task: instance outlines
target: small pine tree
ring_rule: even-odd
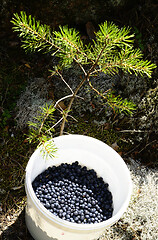
[[[135,108],[134,104],[126,99],[123,100],[120,96],[115,96],[111,89],[103,94],[93,86],[90,80],[92,76],[99,74],[101,72],[112,75],[118,74],[120,69],[126,73],[144,75],[151,77],[152,72],[156,65],[147,60],[143,60],[142,52],[138,49],[134,49],[133,45],[134,39],[134,34],[130,34],[130,29],[125,27],[120,29],[113,23],[103,22],[105,23],[99,25],[99,30],[95,34],[95,40],[92,39],[92,43],[88,45],[84,44],[78,31],[67,26],[59,26],[59,31],[51,31],[50,27],[42,24],[30,15],[28,17],[24,11],[19,14],[16,13],[12,19],[13,27],[14,31],[18,32],[19,36],[22,40],[22,47],[27,51],[42,51],[45,53],[49,52],[52,56],[55,55],[59,58],[59,65],[54,68],[52,74],[58,74],[70,90],[71,94],[59,100],[53,107],[55,109],[57,105],[62,99],[70,98],[69,104],[66,110],[62,110],[62,119],[58,122],[62,121],[60,135],[63,134],[65,123],[72,106],[73,102],[77,95],[82,85],[86,83],[110,105],[114,110],[123,111],[129,114],[131,114]],[[71,67],[73,63],[77,64],[82,71],[83,75],[78,85],[74,91],[72,91],[71,87],[66,83],[61,74],[61,69]],[[46,119],[49,115],[49,111],[52,115],[52,109],[47,108],[47,112],[41,125],[40,130],[36,136],[40,137]],[[45,129],[42,133],[48,133],[49,131]],[[52,129],[52,127],[48,129]]]

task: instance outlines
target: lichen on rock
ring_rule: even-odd
[[[17,102],[17,107],[16,115],[17,127],[20,128],[25,128],[28,124],[29,121],[34,122],[35,122],[35,118],[39,113],[40,110],[41,112],[41,107],[44,107],[47,101],[47,103],[51,102],[51,100],[48,100],[48,93],[49,83],[43,78],[33,78],[35,79],[31,79],[27,86],[25,90],[21,95]]]

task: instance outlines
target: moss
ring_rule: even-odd
[[[25,196],[24,183],[25,168],[28,161],[30,155],[32,151],[31,146],[27,143],[25,141],[26,136],[21,132],[16,131],[14,134],[7,127],[3,129],[1,127],[1,139],[0,150],[1,154],[0,163],[1,166],[0,171],[0,193],[2,209],[6,212],[6,211],[14,206],[17,206]]]
[[[112,125],[107,127],[107,125],[106,124],[100,125],[95,124],[94,122],[96,119],[92,114],[88,114],[82,118],[77,118],[75,123],[69,122],[66,128],[66,131],[69,133],[74,134],[78,134],[90,136],[102,141],[110,146],[114,143],[116,142],[119,147],[118,151],[124,151],[122,152],[129,151],[131,147],[131,142],[129,142],[125,139],[124,135],[126,134],[120,132],[113,127]]]

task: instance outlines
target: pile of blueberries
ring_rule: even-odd
[[[71,164],[63,163],[58,166],[54,166],[50,167],[36,177],[32,184],[35,193],[37,197],[47,210],[64,220],[76,223],[81,223],[85,224],[98,223],[108,219],[112,217],[113,210],[113,206],[112,195],[108,188],[108,183],[105,183],[102,177],[98,177],[96,173],[93,169],[89,169],[85,166],[81,166],[77,161]]]

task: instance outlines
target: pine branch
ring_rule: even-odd
[[[79,63],[81,62],[86,64],[89,61],[93,63],[93,60],[88,58],[79,34],[75,29],[69,28],[67,26],[59,27],[60,30],[52,32],[49,26],[41,24],[40,21],[36,21],[34,17],[33,19],[30,14],[27,18],[26,12],[20,12],[20,15],[15,14],[11,21],[14,25],[13,30],[19,32],[19,36],[22,40],[23,45],[22,46],[26,51],[30,50],[31,51],[42,51],[47,52],[54,51],[51,56],[56,55],[61,59],[61,65],[65,67],[70,67],[73,61]]]
[[[70,100],[66,111],[60,111],[63,113],[60,134],[62,134],[64,129],[65,123],[72,106],[74,100],[82,86],[87,81],[93,90],[99,95],[116,111],[123,111],[130,114],[135,109],[135,105],[125,99],[124,100],[119,96],[116,97],[110,90],[107,94],[103,94],[98,90],[93,87],[89,79],[92,75],[96,75],[100,72],[103,72],[107,74],[117,74],[121,68],[125,72],[143,75],[145,74],[149,77],[151,77],[152,70],[156,68],[156,65],[147,60],[143,61],[143,56],[140,50],[133,48],[134,34],[130,34],[130,28],[124,27],[120,29],[113,23],[106,22],[99,25],[99,31],[95,33],[96,37],[92,44],[84,45],[78,31],[67,26],[59,27],[59,31],[52,32],[48,25],[43,25],[38,21],[31,17],[31,15],[27,16],[25,12],[21,12],[20,15],[14,14],[12,21],[14,25],[13,29],[19,33],[23,43],[22,47],[26,50],[51,52],[52,56],[57,55],[60,60],[61,68],[71,66],[73,62],[79,66],[83,73],[83,75],[75,90],[72,91],[72,89],[63,78],[58,69],[55,71],[61,78],[71,92],[71,95],[65,96],[57,101],[58,104],[63,99],[70,98]],[[41,142],[46,140],[41,140],[46,136],[42,135],[48,131],[53,129],[46,124],[49,117],[49,113],[45,111],[45,115],[41,115],[38,120],[43,123],[40,128],[38,136]],[[38,124],[31,123],[34,128],[38,129]],[[31,140],[37,134],[35,131],[31,135]],[[56,127],[56,124],[52,125]]]
[[[131,115],[134,113],[132,112],[136,110],[136,105],[132,102],[126,99],[122,99],[122,97],[118,96],[114,96],[116,95],[112,92],[108,92],[106,97],[108,105],[113,108],[114,112],[118,113],[119,112],[123,112],[127,114]]]
[[[143,56],[142,52],[138,49],[133,49],[126,47],[125,48],[119,52],[115,52],[115,54],[110,55],[109,54],[105,60],[103,57],[103,56],[99,59],[98,64],[99,68],[94,70],[91,74],[92,75],[101,72],[101,71],[105,73],[105,74],[109,74],[113,75],[118,73],[120,68],[121,69],[127,73],[132,74],[134,73],[136,75],[140,74],[142,76],[146,74],[150,79],[152,72],[155,67],[156,69],[156,65],[147,60],[145,61],[143,60]]]
[[[113,23],[108,23],[107,21],[102,24],[99,25],[100,30],[96,33],[96,38],[97,42],[102,43],[106,43],[107,47],[108,48],[122,45],[131,46],[131,42],[132,44],[134,41],[133,36],[134,38],[134,34],[130,34],[130,28],[128,28],[124,27],[120,29]]]
[[[139,73],[140,75],[144,75],[145,73],[150,79],[153,69],[156,68],[156,65],[147,60],[144,61],[143,59],[143,55],[140,49],[132,49],[126,48],[120,52],[118,57],[115,58],[115,61],[119,64],[117,65],[125,71],[131,74],[133,73],[137,75]]]
[[[136,111],[136,105],[130,101],[126,99],[123,99],[119,96],[115,96],[113,92],[112,93],[111,89],[110,89],[103,93],[105,94],[102,93],[94,87],[90,81],[88,81],[89,85],[93,91],[95,91],[97,94],[98,95],[102,97],[102,100],[103,98],[115,112],[121,112],[123,111],[131,115],[132,114],[135,109]]]
[[[52,50],[54,47],[62,51],[58,46],[55,46],[51,33],[49,26],[40,24],[40,21],[36,21],[34,17],[33,19],[30,14],[27,18],[27,16],[25,12],[21,12],[20,15],[20,17],[18,14],[14,14],[14,16],[11,21],[14,25],[13,30],[19,32],[19,37],[22,38],[23,45],[22,46],[26,51],[30,50],[31,51],[39,51],[43,50],[48,51]]]

